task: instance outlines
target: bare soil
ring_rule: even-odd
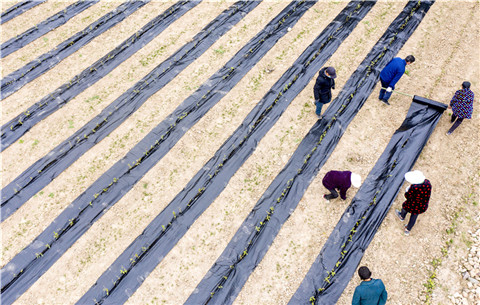
[[[153,219],[166,206],[241,123],[248,113],[303,51],[345,6],[346,1],[318,1],[300,20],[234,88],[188,132],[157,165],[79,239],[32,287],[17,300],[16,304],[73,304],[94,284],[96,280]],[[469,232],[478,230],[480,177],[479,106],[476,97],[473,118],[465,121],[451,136],[444,135],[450,126],[450,110],[443,115],[414,167],[423,171],[434,187],[430,208],[419,220],[407,238],[393,212],[404,201],[400,194],[364,255],[361,265],[367,265],[373,272],[373,277],[383,279],[389,294],[388,304],[450,304],[448,296],[463,290],[467,286],[456,267],[471,244]],[[327,203],[321,198],[326,191],[321,183],[324,173],[333,169],[354,171],[366,177],[407,113],[411,99],[403,95],[392,95],[390,107],[377,100],[378,85],[348,128],[332,154],[315,179],[236,299],[234,304],[286,304],[296,290],[356,191],[350,188],[346,201],[336,200]],[[269,133],[260,141],[254,153],[234,175],[225,189],[129,299],[128,304],[181,304],[186,300],[223,250],[262,194],[285,165],[316,119],[312,105],[314,79],[291,104]],[[209,50],[150,99],[118,128],[84,155],[0,225],[2,237],[1,267],[7,263],[49,225],[65,208],[202,84],[287,5],[288,1],[264,1],[214,44]],[[234,2],[228,1],[204,1],[173,24],[151,42],[105,77],[33,128],[18,141],[2,153],[2,188],[72,134],[189,40],[211,20]],[[447,103],[464,80],[469,80],[475,93],[480,95],[480,1],[459,1],[445,0],[436,2],[397,56],[415,55],[416,59],[397,85],[397,90]],[[46,73],[1,102],[2,125],[99,59],[175,2],[152,1]],[[379,1],[325,65],[336,67],[338,76],[335,97],[407,1]],[[49,50],[121,3],[116,1],[102,1],[83,12],[69,22],[1,60],[3,77]],[[1,25],[2,43],[47,18],[71,3],[48,1]],[[350,304],[354,289],[360,282],[355,274],[337,304]],[[2,11],[17,2],[2,2]],[[434,273],[434,284],[428,284]]]

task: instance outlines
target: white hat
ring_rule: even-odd
[[[416,170],[408,172],[405,174],[405,178],[409,183],[414,184],[420,184],[424,182],[425,178],[424,174],[420,171],[419,170]]]
[[[361,184],[361,179],[360,175],[356,174],[357,173],[352,173],[351,176],[351,183],[354,187],[359,188]]]

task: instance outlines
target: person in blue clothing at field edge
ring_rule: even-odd
[[[388,295],[383,282],[379,279],[375,279],[371,278],[371,271],[365,266],[359,267],[358,274],[362,281],[361,284],[356,287],[352,300],[352,305],[382,305],[386,304],[387,299]]]
[[[392,93],[395,88],[396,83],[398,82],[405,72],[405,66],[409,65],[415,61],[415,57],[413,55],[409,55],[404,59],[397,57],[391,60],[384,69],[380,72],[380,79],[382,87],[379,96],[379,100],[383,102],[388,105],[391,105],[388,101]]]

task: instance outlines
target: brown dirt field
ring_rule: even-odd
[[[404,201],[401,193],[365,253],[361,265],[369,266],[375,278],[382,278],[389,293],[388,304],[451,304],[448,296],[464,290],[467,284],[456,267],[471,243],[468,231],[478,230],[480,179],[479,145],[480,45],[480,2],[443,0],[433,5],[420,25],[397,55],[415,54],[416,61],[398,83],[396,89],[446,103],[464,80],[469,80],[476,95],[473,120],[467,120],[450,136],[444,135],[450,126],[450,109],[443,116],[413,168],[423,171],[434,187],[429,210],[419,218],[409,237],[404,236],[402,227],[393,212]],[[234,88],[196,124],[183,137],[135,186],[85,233],[15,304],[73,304],[94,284],[96,280],[176,195],[241,123],[248,113],[320,32],[346,5],[347,1],[318,1],[300,20]],[[349,126],[331,156],[310,185],[295,211],[283,226],[264,258],[249,278],[233,304],[286,304],[298,287],[339,219],[355,194],[356,189],[349,189],[347,201],[335,200],[327,203],[321,198],[326,191],[320,181],[330,169],[351,170],[366,177],[407,113],[411,98],[393,94],[388,107],[377,100],[378,86]],[[129,299],[127,304],[181,304],[186,300],[224,249],[254,205],[287,162],[316,119],[312,105],[314,79],[290,104],[280,119],[261,141],[253,154],[235,174],[225,189]],[[1,257],[2,267],[38,235],[75,199],[223,65],[290,2],[277,0],[263,2],[221,38],[198,59],[158,92],[111,134],[86,153],[0,225],[2,237]],[[2,188],[82,126],[195,35],[205,25],[234,2],[230,1],[204,1],[181,18],[104,78],[80,94],[61,109],[38,124],[2,154]],[[103,56],[174,2],[152,1],[63,61],[54,68],[1,102],[3,124]],[[407,1],[379,1],[333,55],[326,64],[337,68],[335,98],[347,80],[404,6]],[[2,77],[52,48],[121,3],[117,1],[103,1],[86,10],[62,26],[2,60]],[[48,1],[1,25],[2,43],[47,18],[72,2]],[[350,304],[354,289],[360,282],[355,274],[337,304]],[[436,276],[428,294],[426,285],[434,272]],[[18,1],[2,2],[3,11]],[[438,265],[431,263],[439,259],[443,262]]]

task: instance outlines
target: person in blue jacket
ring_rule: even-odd
[[[382,87],[379,96],[379,100],[383,102],[388,105],[390,105],[388,101],[392,93],[395,88],[396,83],[400,80],[405,71],[405,67],[415,61],[414,55],[409,55],[404,59],[397,57],[391,60],[384,69],[380,72],[380,79]]]
[[[358,274],[362,281],[360,285],[356,287],[352,300],[352,305],[382,305],[386,304],[387,299],[388,295],[383,282],[379,279],[375,279],[371,278],[371,271],[365,266],[361,266],[358,271]]]

